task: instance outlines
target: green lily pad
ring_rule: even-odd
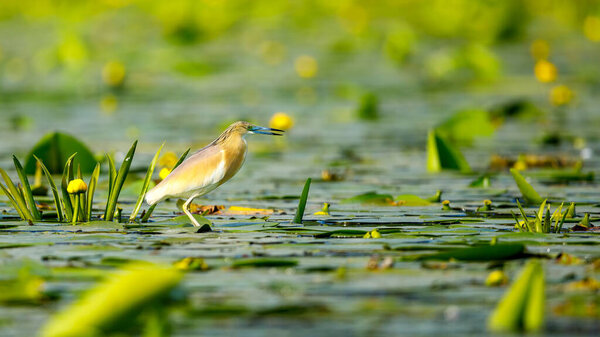
[[[373,192],[368,192],[352,197],[342,200],[341,203],[344,204],[357,203],[365,205],[394,205],[394,200],[392,196],[388,194],[380,194]]]
[[[462,248],[434,254],[418,256],[417,260],[448,260],[453,259],[461,261],[493,261],[514,259],[523,257],[525,253],[525,246],[521,244],[500,244],[494,245],[476,247]]]
[[[59,132],[54,132],[45,135],[32,149],[27,156],[24,169],[27,174],[34,174],[36,169],[36,161],[34,155],[40,159],[46,166],[49,172],[53,174],[62,174],[64,165],[68,158],[75,153],[78,153],[74,160],[73,167],[81,167],[82,173],[92,173],[95,167],[97,162],[94,156],[87,146],[73,136]]]

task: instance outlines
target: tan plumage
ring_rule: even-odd
[[[183,210],[197,227],[199,225],[188,210],[189,203],[196,197],[205,195],[230,179],[239,171],[245,159],[247,148],[245,137],[246,133],[256,133],[276,135],[281,135],[282,130],[261,127],[255,126],[247,122],[240,121],[232,124],[216,139],[208,145],[196,152],[175,169],[162,181],[146,194],[146,200],[148,204],[152,205],[170,197],[186,198],[188,200],[184,203]]]

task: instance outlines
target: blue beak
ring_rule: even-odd
[[[258,126],[252,126],[248,129],[249,133],[271,135],[282,136],[285,131],[283,130]]]

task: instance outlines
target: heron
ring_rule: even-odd
[[[260,134],[278,136],[282,136],[285,130],[257,126],[245,121],[239,121],[230,125],[222,134],[209,144],[193,154],[172,171],[169,175],[146,194],[145,200],[150,206],[168,198],[182,198],[187,199],[182,206],[183,211],[189,218],[195,227],[200,225],[190,211],[189,206],[194,199],[212,191],[233,177],[239,170],[244,163],[247,151],[247,145],[245,137],[248,134]]]

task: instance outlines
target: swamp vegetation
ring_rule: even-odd
[[[408,1],[367,3],[360,1],[147,1],[125,0],[81,1],[6,1],[0,2],[0,336],[332,336],[448,335],[455,336],[525,333],[554,336],[595,336],[600,330],[600,150],[598,98],[600,91],[600,2],[592,1]],[[201,227],[193,227],[181,210],[182,200],[170,199],[149,208],[143,195],[192,153],[208,143],[236,119],[287,130],[281,138],[248,138],[249,156],[237,176],[190,206]]]

